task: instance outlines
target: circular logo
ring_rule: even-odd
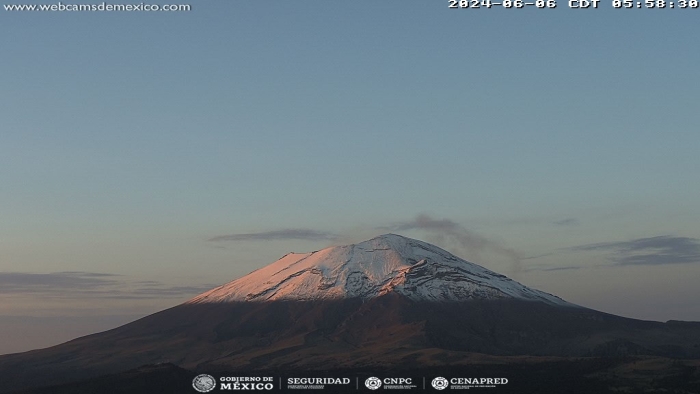
[[[216,381],[214,377],[210,375],[206,374],[200,374],[193,379],[192,385],[196,391],[203,393],[209,392],[213,390],[216,385]]]
[[[431,384],[434,388],[438,390],[442,390],[448,387],[449,383],[447,379],[443,377],[437,377],[433,379]]]
[[[366,387],[370,389],[371,390],[375,390],[380,388],[382,384],[381,380],[379,378],[375,377],[369,377],[365,382]]]

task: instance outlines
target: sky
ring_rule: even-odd
[[[606,1],[597,9],[571,9],[561,0],[556,9],[448,9],[448,1],[309,1],[194,0],[191,12],[0,12],[0,354],[43,347],[116,326],[182,302],[203,291],[249,273],[291,251],[306,252],[392,232],[432,242],[468,260],[583,306],[628,317],[655,320],[700,320],[700,181],[698,96],[700,92],[698,9],[615,9]]]

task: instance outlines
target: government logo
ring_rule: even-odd
[[[210,392],[215,388],[216,384],[216,380],[213,376],[206,374],[200,374],[193,379],[192,385],[195,390],[202,393]]]
[[[375,390],[380,388],[382,384],[381,380],[379,378],[375,377],[369,377],[365,382],[366,387],[370,389],[371,390]]]
[[[433,387],[434,388],[438,390],[443,390],[448,387],[449,383],[447,379],[443,377],[437,377],[433,379],[431,383]]]

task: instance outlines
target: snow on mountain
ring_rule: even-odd
[[[189,304],[242,301],[301,300],[320,300],[350,298],[374,298],[393,291],[416,301],[462,301],[476,299],[488,300],[513,298],[564,306],[575,306],[553,295],[529,288],[504,276],[459,258],[436,246],[420,241],[393,234],[386,234],[358,244],[332,247],[311,253],[290,253],[273,263],[238,279],[204,293],[190,300]]]

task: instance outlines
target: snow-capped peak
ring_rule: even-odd
[[[385,234],[358,244],[330,247],[316,252],[300,254],[290,253],[273,263],[236,280],[195,297],[187,303],[227,302],[236,301],[313,300],[352,298],[374,298],[390,292],[397,293],[417,301],[461,301],[473,299],[506,299],[511,298],[545,302],[551,304],[574,306],[553,295],[529,288],[504,276],[459,258],[440,248],[424,242],[393,234]]]

